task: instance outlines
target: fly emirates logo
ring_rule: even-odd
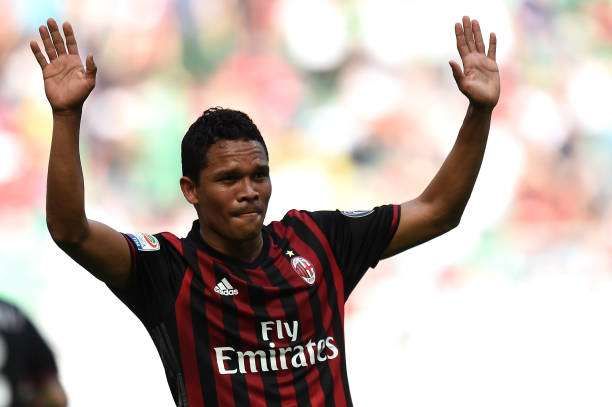
[[[312,339],[302,345],[294,343],[298,340],[299,322],[294,320],[289,322],[278,320],[264,321],[260,323],[261,333],[261,338],[268,343],[269,349],[239,351],[232,347],[214,347],[219,374],[241,374],[274,371],[305,367],[336,358],[340,354],[332,336],[314,340]],[[277,346],[274,341],[285,340],[290,340],[290,346]]]

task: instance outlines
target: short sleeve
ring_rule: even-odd
[[[176,248],[165,238],[166,232],[153,235],[139,233],[123,233],[124,238],[128,241],[132,261],[130,278],[126,287],[121,290],[108,285],[112,292],[148,327],[155,325],[162,320],[172,308],[179,288],[184,269],[181,265],[181,257]]]
[[[374,268],[381,258],[383,253],[388,246],[397,229],[400,213],[400,205],[383,205],[368,211],[324,211],[310,212],[311,216],[326,236],[331,246],[337,261],[342,272],[347,296],[353,289],[369,268]]]

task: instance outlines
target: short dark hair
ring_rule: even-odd
[[[190,127],[183,138],[181,145],[182,174],[198,184],[200,171],[207,165],[206,156],[210,146],[220,140],[253,140],[261,143],[265,151],[266,157],[270,157],[266,145],[258,129],[248,115],[240,111],[217,107],[213,107],[204,111]]]

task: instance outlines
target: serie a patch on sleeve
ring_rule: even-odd
[[[160,249],[160,244],[157,238],[151,234],[139,233],[132,234],[126,234],[132,241],[136,247],[138,251],[156,251]]]
[[[353,218],[358,218],[367,216],[374,212],[374,208],[369,210],[357,210],[341,211],[341,213],[345,216]]]

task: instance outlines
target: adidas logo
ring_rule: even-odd
[[[229,296],[234,296],[238,294],[238,290],[233,288],[233,287],[228,281],[225,277],[214,287],[214,291],[222,295]]]

